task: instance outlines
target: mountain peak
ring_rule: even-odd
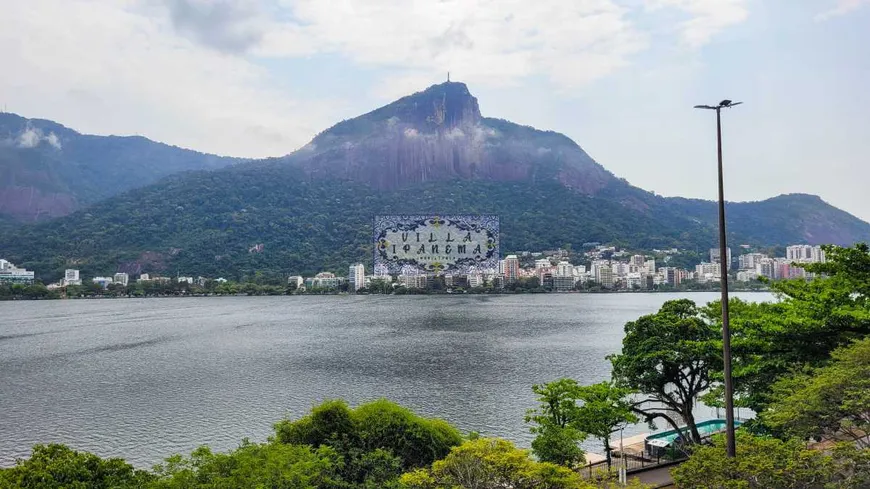
[[[383,112],[402,121],[421,126],[423,130],[431,130],[476,124],[482,119],[477,99],[470,92],[468,88],[463,82],[447,82],[433,85],[424,90],[402,98],[374,112]]]

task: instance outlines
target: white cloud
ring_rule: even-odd
[[[0,20],[0,43],[7,48],[0,51],[4,76],[0,77],[0,100],[13,102],[9,108],[30,117],[46,117],[64,123],[81,131],[102,134],[142,134],[153,139],[205,151],[238,156],[265,156],[285,154],[306,142],[314,133],[333,122],[329,100],[303,101],[278,88],[266,70],[240,56],[230,56],[177,35],[168,15],[157,16],[151,5],[132,0],[103,1],[93,0],[41,0],[29,2],[7,2]]]
[[[399,2],[392,0],[347,0],[340,2],[317,0],[283,1],[295,20],[293,24],[285,24],[281,33],[265,35],[257,54],[274,56],[293,55],[309,51],[340,53],[363,65],[399,68],[408,74],[399,77],[398,85],[404,88],[409,80],[441,78],[449,71],[458,79],[469,82],[502,85],[515,83],[525,77],[544,75],[558,86],[570,88],[604,77],[628,63],[630,57],[646,47],[645,37],[627,20],[628,11],[611,0],[575,0],[571,2],[555,2],[515,0],[490,1],[486,0],[414,0]],[[387,93],[396,92],[391,86]]]
[[[29,127],[17,138],[17,143],[18,147],[25,148],[32,148],[37,147],[41,139],[41,136],[36,129]]]
[[[681,36],[684,42],[693,48],[697,48],[707,43],[717,34],[726,28],[744,21],[748,16],[748,10],[746,6],[746,0],[646,0],[648,8],[652,10],[664,8],[677,8],[691,17],[679,25]]]
[[[275,79],[277,71],[270,71],[284,59],[307,57],[316,70],[319,55],[337,55],[342,61],[376,69],[381,80],[372,91],[379,98],[390,99],[420,90],[452,73],[452,78],[475,85],[511,86],[542,77],[565,92],[609,76],[630,63],[633,57],[648,47],[649,37],[629,19],[634,13],[614,0],[533,1],[519,0],[208,0],[33,0],[26,2],[5,2],[0,20],[0,65],[7,76],[0,77],[0,99],[25,116],[52,118],[84,132],[143,135],[163,142],[221,154],[252,157],[284,154],[306,143],[312,136],[338,119],[341,104],[327,97],[314,99],[292,93],[293,80]],[[685,40],[694,46],[746,16],[743,0],[655,0],[655,6],[680,8],[692,16],[682,29]]]
[[[824,21],[834,17],[846,14],[858,9],[865,5],[870,5],[870,0],[836,0],[833,8],[829,10],[820,13],[814,18],[818,21]]]
[[[28,124],[25,129],[16,139],[16,145],[21,148],[35,148],[42,142],[46,142],[56,149],[60,150],[62,147],[61,142],[54,132],[50,132],[46,137],[41,130],[33,127]]]

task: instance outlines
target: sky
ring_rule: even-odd
[[[738,201],[760,200],[784,193],[810,193],[870,222],[870,0],[80,0],[0,0],[0,109],[27,117],[50,119],[87,134],[137,135],[198,151],[244,157],[278,156],[294,151],[325,128],[447,79],[465,82],[485,115],[567,134],[607,169],[637,186],[667,196],[716,199],[715,115],[691,107],[731,99],[745,103],[723,114],[726,199]]]

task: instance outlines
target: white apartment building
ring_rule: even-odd
[[[720,279],[721,271],[721,267],[719,263],[709,263],[703,262],[695,266],[695,277],[698,282],[703,283]]]
[[[614,278],[612,268],[604,266],[599,266],[596,271],[596,277],[595,279],[598,284],[605,288],[612,288],[614,283]]]
[[[363,263],[360,263],[349,266],[349,274],[348,278],[349,282],[349,290],[354,291],[354,292],[360,289],[365,287],[365,269]]]
[[[555,276],[560,277],[573,277],[574,273],[574,266],[570,262],[566,261],[560,261],[556,267],[556,272]]]
[[[114,275],[113,279],[113,283],[120,284],[126,287],[127,286],[129,281],[129,277],[127,273],[119,272]]]
[[[304,282],[304,278],[301,276],[291,276],[289,277],[288,278],[288,285],[295,285],[295,288],[301,288]]]
[[[749,253],[738,256],[738,265],[740,270],[755,270],[757,265],[762,259],[767,258],[767,255],[760,253]]]
[[[408,288],[414,288],[421,289],[426,288],[427,284],[427,276],[423,274],[419,274],[415,275],[399,275],[398,280],[399,284],[403,285]]]
[[[534,262],[536,271],[537,270],[543,268],[549,268],[552,266],[550,260],[548,259],[539,259]]]
[[[484,279],[482,275],[474,273],[467,276],[468,286],[470,288],[482,287],[484,284]]]
[[[0,283],[9,283],[32,284],[35,278],[35,275],[33,271],[29,271],[23,268],[19,268],[10,262],[4,259],[0,259]]]
[[[760,276],[756,270],[742,270],[737,273],[736,280],[740,282],[748,282],[756,279]]]
[[[822,250],[820,246],[802,245],[794,245],[786,247],[786,259],[791,262],[806,263],[816,263],[825,261],[824,251]]]
[[[632,265],[636,267],[641,268],[645,266],[646,259],[644,255],[633,255],[630,259],[630,265]]]
[[[655,259],[645,260],[644,265],[648,274],[653,275],[656,273],[656,264]]]
[[[630,264],[623,262],[614,262],[611,267],[614,277],[625,277],[630,271]]]

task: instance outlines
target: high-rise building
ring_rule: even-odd
[[[556,277],[573,277],[573,268],[574,268],[572,264],[566,261],[561,261],[557,264],[556,271]]]
[[[659,269],[665,284],[666,283],[674,287],[681,285],[682,275],[678,269],[674,267],[663,267]]]
[[[601,287],[606,288],[612,288],[613,286],[614,280],[612,268],[604,266],[601,266],[596,269],[596,281]]]
[[[645,260],[644,265],[646,268],[648,274],[653,275],[656,273],[656,264],[655,259]]]
[[[365,269],[363,263],[358,263],[349,267],[349,290],[356,291],[365,287]]]
[[[710,258],[710,263],[720,263],[720,250],[717,246],[717,248],[712,248],[709,250]],[[726,250],[726,262],[729,268],[730,268],[732,261],[732,256],[731,249],[729,246]]]
[[[549,259],[537,259],[539,260],[535,260],[535,269],[537,270],[543,268],[547,268],[551,267],[551,264]]]
[[[65,272],[63,281],[62,285],[66,286],[77,285],[81,285],[81,281],[80,277],[79,270],[75,269],[66,269]]]
[[[646,260],[644,255],[633,255],[631,258],[629,263],[634,266],[638,268],[643,268],[645,265]]]
[[[701,283],[718,280],[720,279],[721,267],[719,263],[710,263],[702,262],[696,266],[695,271],[697,281]]]
[[[764,254],[760,253],[749,253],[738,256],[738,266],[740,270],[754,270],[761,259],[768,257]]]
[[[126,287],[127,286],[129,281],[129,277],[127,273],[119,272],[114,275],[113,279],[113,283],[118,284],[120,284]]]
[[[824,253],[820,246],[802,245],[794,245],[786,247],[786,259],[791,262],[804,263],[811,263],[824,262],[825,260]]]
[[[504,270],[503,272],[506,283],[512,283],[517,281],[519,276],[519,261],[517,255],[508,255],[504,260]]]

